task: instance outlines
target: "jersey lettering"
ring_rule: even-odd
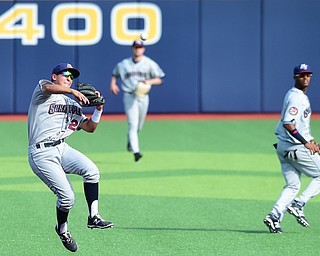
[[[69,113],[76,114],[80,116],[82,115],[82,109],[76,106],[72,105],[55,104],[51,104],[49,107],[48,114],[61,113]]]
[[[129,72],[125,74],[125,79],[129,79],[130,77],[135,76],[146,78],[147,77],[147,73],[143,72]]]

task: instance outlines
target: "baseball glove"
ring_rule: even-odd
[[[105,99],[101,93],[99,98],[99,96],[96,89],[90,84],[88,83],[78,83],[77,88],[77,90],[87,97],[90,102],[89,104],[85,104],[82,106],[99,106],[104,104],[105,103]]]
[[[144,97],[151,89],[151,84],[140,81],[141,82],[138,82],[135,92],[135,95],[139,97]]]

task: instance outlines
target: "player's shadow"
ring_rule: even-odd
[[[209,228],[211,229],[205,228],[161,228],[141,227],[117,227],[117,229],[137,230],[142,230],[161,231],[175,231],[202,232],[235,232],[253,234],[268,234],[268,232],[260,230],[243,230],[231,229],[227,229]]]
[[[277,177],[282,174],[276,173],[271,173],[258,171],[234,170],[224,170],[214,169],[210,170],[194,169],[183,169],[179,170],[156,170],[152,171],[150,170],[146,171],[132,172],[133,171],[124,172],[108,173],[105,178],[109,180],[118,179],[116,180],[122,179],[126,179],[149,178],[154,178],[173,177],[192,176],[190,175],[199,176],[203,175],[207,176],[209,175],[212,176],[233,176],[241,174],[241,176],[245,176],[268,177]]]

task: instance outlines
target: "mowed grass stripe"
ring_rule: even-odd
[[[69,176],[74,186],[76,201],[69,218],[69,226],[79,245],[78,255],[126,255],[130,256],[171,255],[187,256],[192,255],[318,255],[315,246],[319,239],[320,228],[319,217],[319,197],[313,198],[304,210],[312,226],[306,229],[298,225],[292,216],[286,215],[282,223],[284,234],[279,236],[270,234],[262,222],[263,217],[270,211],[284,184],[279,164],[272,145],[276,140],[273,134],[276,121],[270,120],[202,120],[197,121],[147,121],[140,138],[144,156],[141,162],[135,163],[132,155],[125,150],[126,142],[126,121],[102,122],[95,134],[78,132],[68,139],[68,143],[81,151],[91,158],[101,170],[100,195],[100,214],[116,223],[113,230],[91,230],[86,228],[87,210],[81,177]],[[1,208],[0,213],[4,221],[0,228],[1,255],[69,255],[54,232],[55,218],[55,196],[32,172],[27,161],[26,122],[0,122],[0,128],[8,132],[1,134],[0,157],[1,164],[0,174]],[[320,131],[320,125],[315,121],[313,131]],[[303,188],[310,179],[302,177]]]

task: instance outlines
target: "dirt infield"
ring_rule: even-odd
[[[229,114],[221,113],[216,113],[194,114],[189,114],[185,113],[181,114],[182,113],[172,114],[147,114],[147,120],[253,120],[260,119],[275,120],[279,118],[280,114],[276,113],[259,114],[257,113],[227,113]],[[27,121],[27,115],[0,115],[0,121]],[[103,114],[101,120],[126,120],[126,116],[123,114]],[[316,119],[320,119],[320,113],[315,113],[317,114],[312,114],[312,118]]]

